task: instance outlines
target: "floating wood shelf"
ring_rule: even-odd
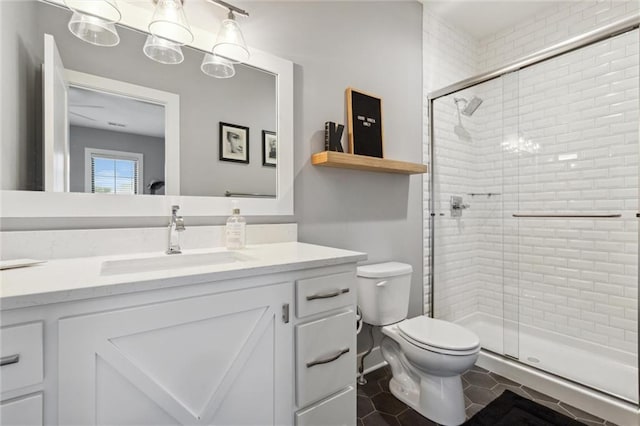
[[[360,170],[400,174],[421,174],[427,172],[427,166],[422,164],[406,162],[352,154],[330,151],[324,151],[312,154],[312,164],[318,166],[322,166]]]

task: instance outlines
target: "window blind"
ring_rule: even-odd
[[[112,158],[107,156],[97,155],[95,154],[91,156],[91,193],[98,193],[121,194],[138,194],[139,164],[137,159]]]

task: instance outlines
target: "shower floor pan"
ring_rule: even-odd
[[[638,359],[636,354],[625,352],[553,332],[525,325],[503,327],[503,318],[476,312],[455,322],[474,331],[479,337],[483,348],[499,354],[504,354],[505,342],[512,350],[517,349],[517,360],[522,363],[615,396],[633,403],[638,403]],[[519,330],[512,336],[508,336],[508,329]]]

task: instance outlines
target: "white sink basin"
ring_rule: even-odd
[[[203,266],[219,265],[252,260],[252,257],[238,253],[225,251],[225,252],[191,254],[185,254],[163,255],[154,257],[117,260],[106,261],[102,263],[101,275],[111,275],[176,269]]]

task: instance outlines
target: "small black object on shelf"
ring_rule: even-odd
[[[325,122],[325,150],[328,151],[344,152],[341,142],[342,136],[344,129],[344,125],[338,124],[334,122]]]

